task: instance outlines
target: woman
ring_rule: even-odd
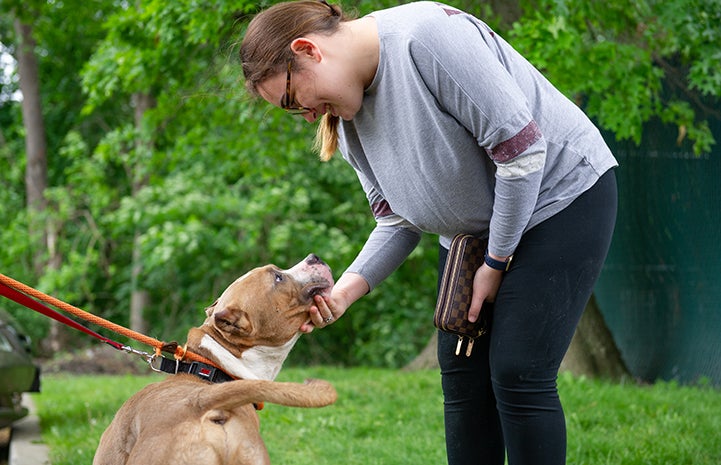
[[[457,337],[440,332],[438,352],[442,375],[447,452],[449,464],[502,464],[507,453],[509,464],[565,464],[566,435],[564,416],[555,386],[558,370],[609,248],[616,213],[615,159],[591,121],[487,25],[466,13],[438,3],[419,2],[379,11],[358,19],[347,18],[338,6],[311,0],[277,4],[254,17],[241,44],[241,58],[248,91],[313,123],[320,117],[317,141],[323,161],[337,150],[355,168],[377,223],[360,253],[339,280],[329,299],[318,298],[305,331],[329,325],[398,267],[416,245],[422,231],[440,235],[440,271],[452,237],[459,232],[489,237],[487,261],[476,272],[469,320],[476,321],[482,302],[496,302],[490,334],[476,341],[470,358],[454,356]]]

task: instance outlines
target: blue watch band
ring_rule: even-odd
[[[484,260],[485,264],[494,269],[500,271],[508,271],[510,267],[511,262],[513,258],[513,255],[509,256],[505,261],[496,260],[488,255],[488,250],[486,249],[484,256]]]

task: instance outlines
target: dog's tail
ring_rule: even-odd
[[[337,394],[333,386],[328,381],[312,379],[303,383],[279,382],[264,380],[238,380],[209,386],[213,392],[208,395],[207,389],[202,399],[203,409],[229,409],[239,405],[256,403],[268,402],[286,406],[312,408],[323,407],[334,403],[337,398]]]

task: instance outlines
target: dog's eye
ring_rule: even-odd
[[[229,420],[229,416],[226,412],[222,411],[211,411],[207,417],[210,422],[214,424],[222,426]]]
[[[280,282],[284,281],[284,276],[280,273],[275,273],[275,282]]]

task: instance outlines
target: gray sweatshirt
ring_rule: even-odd
[[[362,108],[351,121],[341,121],[339,147],[344,158],[355,168],[378,224],[347,271],[361,274],[373,288],[395,270],[416,246],[422,231],[438,235],[446,247],[456,233],[469,233],[489,237],[489,251],[500,256],[511,256],[525,231],[562,210],[617,163],[596,127],[575,104],[558,91],[526,60],[483,22],[454,8],[434,2],[417,2],[375,12],[380,42],[379,66],[371,84],[365,91]]]

